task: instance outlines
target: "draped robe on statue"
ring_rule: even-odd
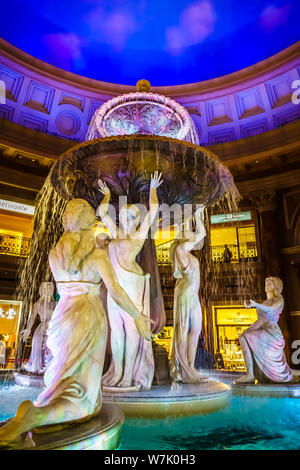
[[[251,351],[254,362],[254,376],[263,380],[262,381],[285,382],[292,380],[291,372],[286,360],[284,352],[285,342],[282,333],[278,324],[279,317],[283,309],[283,302],[280,308],[274,309],[272,314],[267,314],[261,310],[257,309],[258,320],[245,331],[242,335],[246,340]],[[265,305],[272,305],[272,301],[267,300],[262,303]]]
[[[194,327],[199,330],[200,336],[202,323],[202,311],[199,298],[200,274],[199,262],[197,258],[188,252],[189,261],[188,265],[185,269],[181,269],[178,260],[177,250],[175,248],[174,257],[174,266],[175,264],[174,277],[177,278],[174,293],[173,322],[174,328],[170,364],[170,373],[173,381],[187,383],[196,383],[203,380],[201,374],[195,369],[194,364],[191,366],[188,359],[188,337],[192,321]]]
[[[37,309],[41,322],[36,329],[33,335],[31,349],[31,354],[28,363],[24,367],[25,370],[32,373],[40,374],[44,372],[52,358],[50,349],[47,346],[47,333],[49,321],[54,310],[56,306],[56,302],[52,301],[49,302],[41,300],[35,304],[34,308]]]
[[[125,357],[126,345],[128,338],[126,332],[126,328],[130,328],[130,331],[135,335],[134,341],[138,341],[138,349],[137,354],[133,361],[133,365],[132,386],[140,386],[145,390],[151,388],[154,375],[154,360],[151,341],[146,340],[140,336],[135,326],[133,318],[129,314],[116,304],[108,292],[107,299],[107,305],[111,334],[112,358],[109,368],[102,378],[102,383],[105,387],[108,382],[114,386],[118,386],[119,382],[124,379]],[[110,259],[120,286],[123,288],[131,300],[142,313],[150,318],[150,276],[147,272],[141,274],[127,270],[119,262],[116,251],[118,240],[112,240],[109,245],[109,251]],[[119,357],[113,346],[114,343],[113,338],[114,333],[120,326],[120,319],[123,324],[125,340],[123,349]],[[122,370],[122,375],[121,379],[115,377],[115,363],[121,364]]]
[[[107,321],[103,306],[99,297],[99,284],[88,282],[72,281],[70,282],[56,282],[60,298],[49,324],[47,345],[50,349],[53,357],[44,375],[45,388],[37,398],[35,405],[41,407],[53,402],[58,399],[64,399],[73,403],[72,420],[90,416],[101,409],[101,393],[100,380],[102,373],[107,336]]]
[[[152,322],[151,326],[151,330],[154,334],[158,334],[164,327],[166,322],[166,317],[163,298],[161,286],[160,277],[157,261],[156,249],[154,240],[151,238],[147,238],[141,251],[137,257],[137,261],[143,270],[145,272],[150,273],[150,313]]]

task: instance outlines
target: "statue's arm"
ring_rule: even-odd
[[[159,203],[157,195],[157,187],[161,186],[162,180],[162,174],[157,171],[151,176],[150,186],[149,201],[149,210],[144,219],[139,230],[137,232],[137,237],[143,240],[147,238],[149,230],[155,219],[158,213],[159,207]]]
[[[148,317],[143,316],[134,304],[120,285],[110,261],[109,256],[104,251],[100,256],[97,265],[99,269],[101,277],[107,289],[113,300],[133,318],[137,329],[142,337],[150,341],[152,337],[151,331],[148,325],[151,321]]]
[[[273,316],[280,310],[282,311],[284,303],[284,301],[282,297],[281,298],[275,299],[272,303],[271,305],[264,305],[266,304],[262,303],[263,304],[253,301],[253,306],[257,308],[265,314],[266,314],[268,319],[272,321]]]
[[[206,235],[206,230],[204,224],[204,207],[197,210],[194,215],[196,226],[195,232],[192,232],[191,236],[185,241],[181,244],[182,249],[186,251],[190,251],[204,239]]]
[[[106,184],[105,182],[100,179],[99,178],[98,183],[100,191],[104,195],[103,199],[96,212],[101,218],[102,221],[110,233],[113,238],[118,238],[119,234],[119,230],[117,226],[110,216],[109,217],[108,211],[110,199],[110,190]]]
[[[38,313],[38,307],[37,309],[38,302],[36,302],[33,306],[33,307],[29,315],[29,316],[26,327],[21,333],[21,338],[22,336],[23,341],[26,341],[29,336],[30,336],[31,330],[35,320]]]

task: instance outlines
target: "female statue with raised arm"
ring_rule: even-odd
[[[196,228],[195,232],[184,233],[181,239],[175,240],[171,248],[171,258],[173,265],[176,282],[174,294],[173,321],[173,337],[170,364],[170,374],[173,382],[194,383],[200,382],[203,378],[194,366],[198,342],[202,326],[202,312],[199,298],[200,276],[199,260],[189,252],[200,243],[203,242],[206,232],[203,222],[204,213],[203,215],[204,208],[200,208],[194,213]]]
[[[35,374],[43,374],[52,357],[50,349],[46,346],[48,325],[56,305],[56,303],[53,297],[54,290],[54,286],[52,282],[42,282],[39,291],[40,298],[33,306],[31,314],[30,314],[26,328],[21,334],[24,342],[26,341],[31,332],[32,327],[37,316],[39,316],[41,321],[40,323],[34,332],[32,340],[31,354],[28,363],[24,365],[24,369],[29,372]]]
[[[236,382],[249,383],[254,382],[256,378],[261,381],[282,382],[288,382],[292,380],[291,371],[287,363],[284,352],[285,342],[282,333],[278,324],[279,317],[283,309],[284,304],[284,300],[281,294],[283,287],[282,281],[277,277],[268,277],[265,281],[265,290],[268,298],[261,304],[251,300],[248,304],[244,302],[245,308],[251,308],[255,307],[257,311],[258,320],[249,327],[239,338],[247,371],[246,375],[236,380]]]
[[[120,227],[117,227],[115,223],[108,215],[108,206],[110,199],[110,190],[103,181],[99,179],[99,189],[105,195],[99,209],[99,213],[103,222],[110,232],[113,239],[109,244],[109,251],[110,259],[119,282],[137,308],[142,311],[145,316],[150,317],[150,297],[149,274],[144,272],[136,261],[136,257],[141,250],[148,235],[148,232],[158,213],[157,187],[161,184],[161,175],[156,172],[151,176],[149,202],[149,211],[138,228],[140,221],[140,211],[135,205],[125,205],[121,207],[119,215]],[[121,390],[129,387],[133,390],[150,389],[154,374],[154,360],[152,348],[152,344],[141,338],[132,319],[123,308],[117,304],[108,292],[107,303],[108,313],[111,330],[111,341],[112,359],[108,370],[101,381],[105,387],[117,387]]]
[[[105,355],[107,336],[107,320],[99,295],[100,280],[103,280],[112,299],[128,313],[138,332],[147,340],[151,341],[152,335],[148,325],[150,320],[144,317],[119,285],[107,253],[103,250],[96,248],[93,228],[96,221],[94,210],[85,200],[75,199],[68,202],[63,217],[64,233],[49,255],[50,266],[57,285],[60,298],[49,324],[47,345],[50,349],[53,357],[44,375],[45,388],[40,394],[34,404],[30,401],[25,401],[19,406],[16,416],[0,429],[0,447],[14,440],[23,433],[36,427],[79,420],[88,419],[100,411],[102,402],[100,384]]]

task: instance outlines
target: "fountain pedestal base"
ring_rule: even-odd
[[[85,422],[79,423],[75,423],[67,427],[65,426],[59,429],[59,424],[53,428],[53,432],[33,432],[28,434],[25,440],[14,443],[6,449],[13,450],[112,450],[117,448],[120,444],[121,432],[121,428],[124,421],[124,416],[122,412],[116,405],[110,404],[103,404],[101,411],[98,415]],[[8,422],[7,420],[0,423],[0,427]]]
[[[233,383],[231,387],[232,387],[232,395],[244,395],[260,397],[287,397],[300,398],[300,382],[287,382],[285,383],[262,384],[246,383]]]
[[[44,376],[42,375],[35,375],[21,371],[19,372],[14,372],[14,380],[16,384],[22,386],[26,386],[42,388],[44,387]]]
[[[121,408],[126,417],[147,418],[162,418],[211,413],[227,406],[230,401],[230,387],[220,382],[209,380],[205,382],[197,384],[178,384],[173,390],[171,384],[158,386],[153,386],[149,391],[127,392],[103,393],[103,399],[105,403],[116,404]]]

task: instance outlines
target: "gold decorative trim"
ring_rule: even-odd
[[[288,255],[295,254],[299,254],[300,252],[300,245],[295,246],[282,249],[281,252],[284,254]]]

